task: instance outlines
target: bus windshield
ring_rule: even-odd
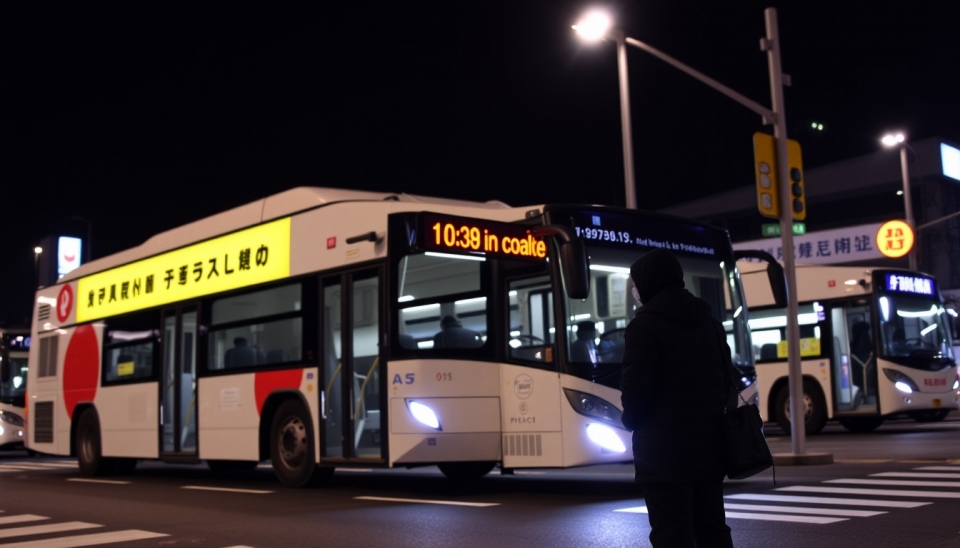
[[[9,373],[8,377],[0,379],[0,402],[6,403],[22,407],[24,403],[26,387],[27,373],[27,357],[13,357],[9,358],[10,363],[7,365]]]
[[[936,297],[889,292],[879,294],[878,305],[881,338],[880,345],[880,356],[904,366],[929,369],[932,357],[935,361],[953,362],[954,358],[946,311],[942,304]]]

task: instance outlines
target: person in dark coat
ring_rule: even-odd
[[[642,304],[626,331],[621,385],[624,427],[632,431],[636,478],[644,495],[651,528],[649,539],[654,547],[732,547],[730,528],[726,525],[723,504],[723,460],[722,419],[725,405],[735,404],[736,393],[732,386],[722,352],[730,353],[721,323],[713,317],[709,305],[685,289],[682,268],[676,257],[667,251],[658,249],[646,253],[631,266],[631,277],[635,286],[634,297]]]

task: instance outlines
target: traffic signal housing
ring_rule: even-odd
[[[780,218],[779,180],[776,157],[776,144],[773,136],[765,133],[756,132],[753,139],[755,159],[755,166],[758,210],[761,215],[776,219]],[[796,221],[802,221],[806,219],[805,185],[802,163],[801,146],[796,140],[787,139],[788,186],[790,195],[791,213],[792,219]]]

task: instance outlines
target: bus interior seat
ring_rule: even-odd
[[[267,352],[265,360],[265,363],[280,363],[284,362],[289,361],[284,350],[282,349],[274,349]]]
[[[235,346],[226,351],[224,357],[224,363],[226,368],[230,368],[241,367],[259,364],[264,362],[262,353],[255,346],[248,346],[245,339],[238,337],[235,341]]]
[[[776,343],[766,343],[761,346],[760,353],[760,360],[778,360],[778,354],[777,350],[778,346]]]

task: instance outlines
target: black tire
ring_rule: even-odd
[[[839,419],[840,424],[849,431],[860,433],[872,432],[884,422],[884,417],[874,416],[873,417],[853,418],[843,418]]]
[[[297,488],[306,486],[315,481],[314,473],[317,468],[314,455],[314,440],[309,412],[299,400],[289,399],[280,405],[273,417],[271,425],[270,444],[271,459],[276,476],[283,485]]]
[[[820,389],[812,382],[804,381],[802,388],[806,411],[805,416],[805,434],[810,435],[820,433],[826,424],[826,405],[824,397]],[[789,415],[789,385],[785,384],[778,392],[774,408],[775,419],[779,427],[787,433],[791,434],[791,423]]]
[[[452,480],[461,481],[473,480],[486,475],[496,466],[495,462],[480,461],[476,462],[460,462],[442,463],[437,466],[441,472],[448,478]]]
[[[30,449],[26,449],[25,451],[29,457],[36,457],[40,454],[39,453],[35,451]]]
[[[248,472],[256,469],[259,464],[257,461],[242,461],[220,460],[207,460],[207,465],[210,470],[216,473],[229,473]]]
[[[918,411],[909,413],[909,416],[918,422],[924,423],[933,422],[939,422],[945,419],[949,413],[949,409],[941,409],[937,410],[932,410]]]
[[[101,435],[98,415],[94,409],[89,408],[83,411],[78,421],[75,439],[75,454],[78,460],[78,465],[81,473],[87,477],[109,475],[114,472],[115,462],[102,456],[101,447]]]

